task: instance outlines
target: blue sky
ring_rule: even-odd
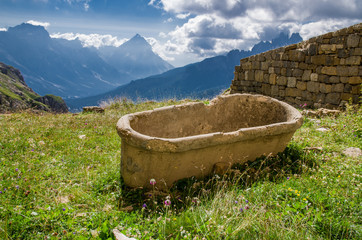
[[[362,22],[362,0],[213,0],[0,0],[0,30],[5,30],[10,27],[26,22],[43,25],[53,37],[72,39],[78,38],[86,46],[119,45],[138,33],[148,40],[155,52],[175,66],[180,66],[209,57],[225,53],[233,49],[248,49],[261,40],[270,40],[282,31],[290,33],[299,32],[305,39],[357,23]]]

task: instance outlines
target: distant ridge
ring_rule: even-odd
[[[73,111],[87,105],[97,105],[103,100],[119,97],[125,97],[135,101],[140,100],[159,100],[169,98],[174,98],[178,99],[187,98],[211,98],[217,95],[223,90],[229,87],[233,76],[235,66],[240,64],[240,59],[283,46],[293,44],[302,41],[300,35],[296,33],[291,35],[291,37],[284,33],[279,33],[281,34],[270,42],[261,42],[255,45],[250,51],[238,50],[232,50],[224,56],[218,56],[206,59],[200,62],[173,69],[161,74],[133,81],[128,84],[119,87],[109,92],[95,96],[79,99],[68,99],[67,103]]]

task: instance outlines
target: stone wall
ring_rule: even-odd
[[[307,104],[308,107],[318,107],[337,108],[350,100],[354,103],[359,103],[361,94],[362,72],[361,60],[362,54],[362,23],[353,26],[312,38],[306,41],[273,50],[246,58],[242,59],[239,66],[235,67],[234,77],[231,87],[231,93],[243,92],[263,94],[280,99],[295,105],[302,105]]]

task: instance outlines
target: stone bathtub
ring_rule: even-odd
[[[198,102],[160,108],[154,110],[125,115],[117,122],[117,130],[122,140],[121,151],[121,174],[126,185],[133,187],[140,187],[151,188],[150,179],[156,179],[158,189],[169,188],[177,180],[194,176],[201,177],[212,174],[214,165],[219,163],[230,166],[235,163],[242,163],[264,155],[273,155],[284,150],[296,130],[302,125],[303,119],[299,111],[287,104],[272,98],[260,95],[240,94],[218,96],[207,105]]]

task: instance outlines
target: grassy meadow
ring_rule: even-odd
[[[153,190],[131,189],[124,186],[120,174],[121,140],[117,134],[115,124],[123,114],[177,104],[187,101],[146,102],[134,104],[125,100],[120,100],[107,104],[105,113],[57,114],[24,112],[0,115],[0,239],[115,239],[111,231],[116,228],[129,237],[140,239],[362,239],[362,197],[361,193],[362,173],[361,157],[349,157],[343,151],[350,147],[362,147],[362,108],[351,106],[337,117],[305,118],[304,124],[297,132],[284,152],[275,157],[264,157],[252,162],[235,166],[224,176],[210,176],[202,180],[190,179],[180,181],[167,192],[158,192],[156,183]],[[328,131],[317,131],[323,127]]]

